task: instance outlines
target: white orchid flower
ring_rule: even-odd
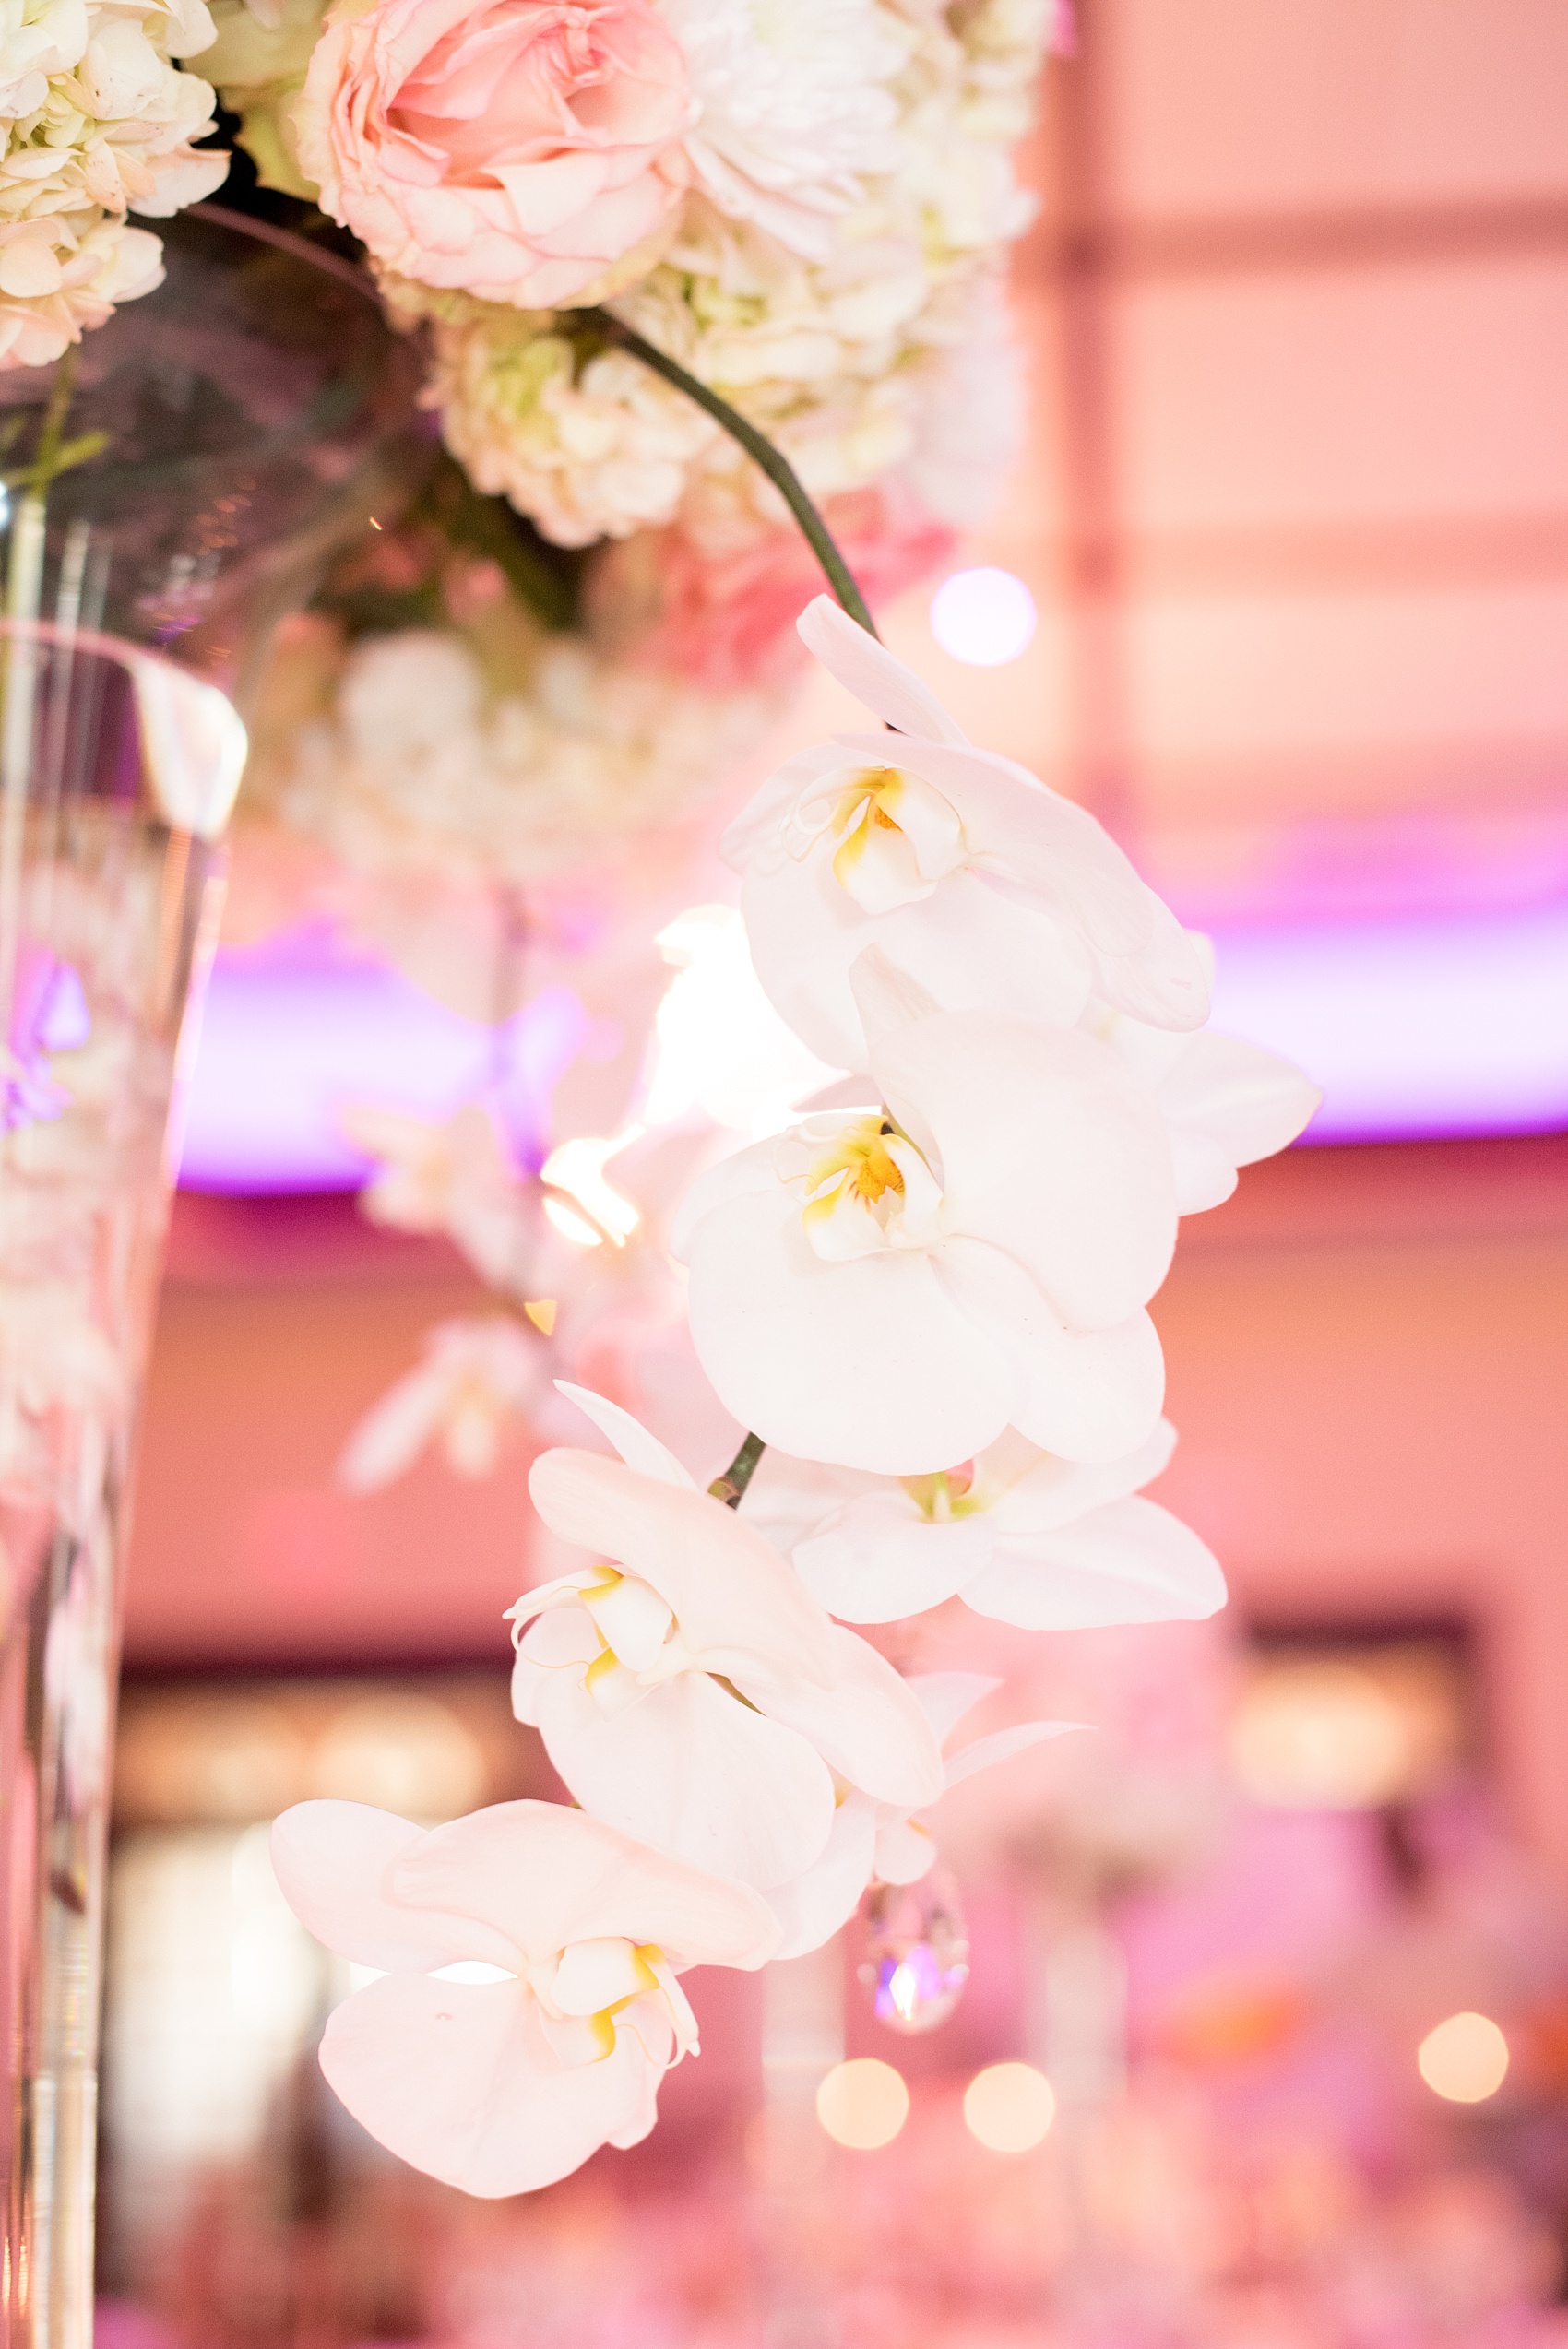
[[[790,1454],[899,1476],[932,1473],[976,1454],[1014,1424],[1031,1441],[1069,1459],[1115,1459],[1145,1441],[1158,1418],[1163,1392],[1163,1358],[1144,1306],[1164,1277],[1175,1242],[1176,1207],[1170,1150],[1159,1111],[1112,1051],[1082,1033],[973,1013],[923,1013],[900,978],[873,952],[855,972],[884,1108],[816,1114],[783,1136],[740,1152],[696,1180],[675,1223],[673,1252],[688,1263],[691,1335],[702,1367],[733,1417]]]
[[[1107,1044],[1148,1089],[1166,1121],[1174,1166],[1180,1214],[1196,1213],[1221,1204],[1237,1188],[1239,1169],[1284,1149],[1304,1129],[1322,1099],[1322,1091],[1283,1057],[1238,1038],[1205,1028],[1194,1034],[1174,1034],[1092,1000],[1083,1017],[1083,1027]],[[1213,944],[1199,933],[1189,933],[1206,967],[1212,972]]]
[[[348,1141],[379,1162],[375,1175],[360,1193],[360,1205],[369,1220],[398,1230],[449,1236],[491,1287],[522,1297],[552,1294],[563,1252],[542,1220],[542,1196],[537,1180],[518,1174],[499,1125],[487,1105],[472,1100],[449,1118],[434,1120],[377,1104],[345,1105],[337,1119]]]
[[[777,1958],[797,1957],[820,1947],[849,1920],[872,1881],[908,1885],[921,1879],[936,1861],[937,1845],[930,1825],[910,1809],[876,1801],[860,1788],[841,1784],[832,1832],[820,1859],[791,1883],[773,1889],[766,1896],[782,1932]],[[1003,1683],[987,1676],[951,1672],[915,1677],[907,1685],[944,1746],[963,1715]],[[1034,1721],[1011,1726],[972,1742],[944,1760],[944,1792],[984,1769],[1081,1726],[1074,1723]]]
[[[977,1613],[1028,1630],[1070,1630],[1207,1618],[1226,1603],[1224,1574],[1206,1544],[1167,1509],[1136,1495],[1169,1465],[1176,1430],[1163,1418],[1146,1442],[1119,1461],[1077,1465],[1051,1456],[1011,1430],[975,1459],[947,1472],[895,1479],[766,1458],[747,1495],[746,1516],[778,1547],[827,1612],[848,1622],[883,1623],[921,1613],[957,1596]]]
[[[611,1560],[527,1592],[511,1611],[517,1648],[512,1696],[517,1717],[540,1728],[552,1762],[583,1809],[658,1848],[765,1888],[798,1876],[821,1855],[834,1823],[836,1772],[879,1799],[919,1807],[943,1786],[941,1756],[922,1713],[896,1671],[865,1641],[832,1623],[766,1539],[696,1486],[678,1461],[626,1412],[583,1389],[563,1386],[618,1447],[621,1461],[564,1448],[542,1454],[530,1471],[530,1492],[541,1518],[558,1536]]]
[[[453,1318],[436,1324],[425,1336],[423,1359],[388,1390],[353,1429],[337,1465],[337,1480],[350,1491],[366,1493],[385,1488],[407,1470],[429,1442],[439,1441],[447,1466],[460,1477],[478,1479],[493,1474],[509,1433],[530,1413],[544,1393],[544,1349],[540,1340],[508,1315]]]
[[[1093,817],[1009,760],[972,746],[926,685],[824,596],[802,613],[799,633],[826,669],[897,733],[842,735],[794,757],[772,777],[725,835],[721,853],[744,877],[742,905],[756,972],[788,1025],[830,1066],[866,1070],[869,1051],[850,983],[850,969],[866,948],[879,945],[944,1008],[1073,1025],[1094,993],[1137,1018],[1180,1031],[1202,1026],[1209,996],[1202,957],[1179,923]]]
[[[319,2053],[323,2073],[346,2107],[378,2141],[415,2166],[475,2196],[498,2197],[533,2189],[568,2175],[604,2142],[627,2147],[649,2133],[663,2071],[698,2046],[695,2017],[674,1976],[699,1963],[754,1970],[774,1953],[778,1928],[757,1892],[645,1849],[610,1827],[565,1806],[523,1800],[492,1807],[429,1831],[386,1811],[349,1801],[311,1801],[286,1810],[272,1829],[272,1863],[286,1899],[311,1933],[347,1959],[384,1973],[333,2011]]]

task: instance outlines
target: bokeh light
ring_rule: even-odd
[[[1055,2099],[1047,2077],[1025,2062],[1012,2061],[990,2066],[975,2075],[966,2090],[963,2104],[964,2120],[971,2134],[985,2147],[999,2153],[1022,2153],[1042,2142],[1055,2117]]]
[[[1456,2103],[1479,2103],[1492,2096],[1502,2085],[1509,2067],[1510,2056],[1506,2038],[1497,2023],[1481,2013],[1468,2011],[1455,2013],[1439,2024],[1421,2041],[1416,2060],[1425,2083],[1440,2097]]]
[[[874,2058],[850,2059],[835,2066],[821,2082],[816,2097],[817,2116],[825,2131],[839,2145],[855,2150],[876,2150],[893,2141],[902,2129],[909,2108],[909,2095],[903,2078],[894,2067]]]
[[[1015,575],[998,567],[980,566],[951,575],[935,592],[930,610],[931,627],[939,646],[952,657],[970,666],[1000,666],[1017,658],[1032,641],[1038,623],[1036,606],[1028,586]]]

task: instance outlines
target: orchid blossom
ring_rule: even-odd
[[[1137,1020],[1095,999],[1083,1015],[1082,1026],[1105,1043],[1145,1085],[1165,1121],[1172,1155],[1180,1214],[1199,1212],[1221,1204],[1236,1189],[1240,1168],[1280,1152],[1301,1133],[1322,1099],[1321,1090],[1284,1058],[1241,1038],[1206,1029],[1180,1035]],[[1194,943],[1212,970],[1212,943],[1194,933]]]
[[[721,853],[745,877],[742,904],[754,966],[765,990],[790,1027],[829,1065],[864,1071],[871,1062],[849,974],[868,947],[879,946],[944,1009],[1073,1025],[1096,993],[1119,1010],[1171,1030],[1197,1028],[1207,1015],[1208,985],[1201,952],[1093,817],[1009,760],[974,747],[922,682],[824,597],[816,598],[799,621],[801,636],[830,673],[895,732],[841,735],[787,762],[726,832]]]
[[[382,1489],[406,1472],[427,1444],[438,1439],[448,1468],[462,1478],[481,1478],[493,1472],[507,1440],[547,1391],[540,1337],[505,1315],[453,1318],[436,1324],[426,1334],[422,1360],[391,1387],[356,1425],[337,1465],[337,1479],[349,1490],[363,1493]]]
[[[1112,1051],[1084,1034],[975,1013],[930,1013],[873,951],[855,971],[882,1107],[815,1114],[783,1136],[740,1152],[697,1179],[677,1220],[672,1245],[690,1266],[689,1311],[697,1357],[728,1409],[766,1441],[795,1455],[903,1477],[942,1471],[995,1441],[1008,1425],[1067,1459],[1112,1460],[1145,1441],[1158,1418],[1164,1387],[1160,1347],[1144,1307],[1165,1275],[1176,1234],[1176,1203],[1170,1145],[1159,1113]]]
[[[919,1880],[934,1864],[938,1848],[930,1826],[913,1809],[874,1800],[864,1790],[840,1782],[832,1832],[819,1859],[796,1880],[770,1891],[768,1903],[779,1923],[782,1937],[776,1957],[801,1956],[822,1945],[849,1919],[871,1882],[906,1884]],[[995,1678],[953,1671],[916,1677],[907,1686],[943,1746],[966,1713],[1003,1684]],[[944,1759],[943,1793],[981,1771],[1080,1725],[1035,1721],[1009,1726],[975,1741]]]
[[[542,1454],[529,1475],[534,1506],[552,1531],[608,1559],[528,1592],[511,1611],[517,1651],[512,1694],[517,1718],[540,1728],[552,1763],[585,1810],[679,1857],[766,1888],[798,1876],[821,1856],[834,1823],[836,1773],[879,1800],[915,1807],[933,1799],[944,1783],[938,1747],[921,1710],[896,1671],[867,1643],[831,1621],[764,1537],[695,1485],[682,1465],[626,1412],[583,1390],[564,1386],[618,1447],[622,1460],[564,1448]]]
[[[1169,1511],[1135,1495],[1168,1465],[1177,1435],[1163,1419],[1146,1442],[1122,1459],[1092,1465],[1052,1457],[1011,1430],[974,1459],[938,1474],[893,1479],[784,1461],[772,1454],[747,1495],[746,1518],[774,1540],[828,1613],[849,1622],[885,1623],[924,1612],[957,1596],[977,1613],[1028,1630],[1073,1630],[1208,1617],[1226,1602],[1225,1578],[1206,1544]]]
[[[336,1952],[383,1974],[332,2012],[320,2050],[321,2070],[343,2104],[380,2143],[421,2169],[475,2196],[506,2196],[549,2184],[576,2169],[601,2144],[634,2145],[652,2129],[662,2073],[698,2046],[695,2021],[675,1975],[698,1963],[756,1969],[773,1953],[778,1932],[763,1901],[750,1887],[706,1876],[568,1807],[526,1800],[492,1807],[429,1831],[378,1809],[345,1801],[309,1801],[286,1811],[273,1827],[272,1861],[286,1899],[306,1927]]]

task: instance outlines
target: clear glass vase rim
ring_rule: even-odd
[[[173,219],[194,219],[271,246],[349,285],[371,305],[379,310],[379,296],[373,279],[364,268],[332,250],[312,244],[309,240],[267,221],[231,210],[221,205],[201,202],[185,206]]]
[[[249,749],[244,722],[223,689],[153,650],[101,631],[0,615],[0,640],[39,643],[60,647],[74,658],[83,654],[113,661],[126,673],[135,699],[141,734],[147,786],[162,819],[172,828],[210,843],[220,836],[231,814]]]

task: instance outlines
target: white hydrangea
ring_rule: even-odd
[[[716,79],[693,136],[719,159],[687,202],[678,238],[656,267],[615,303],[617,314],[736,406],[777,443],[817,498],[864,488],[904,468],[938,482],[943,518],[976,519],[1014,448],[1008,406],[1015,368],[994,328],[1001,256],[1033,210],[1014,172],[1011,149],[1030,120],[1036,79],[1056,18],[1052,0],[1003,0],[898,13],[872,0],[806,0],[787,18],[779,0],[670,0],[673,19],[694,59],[708,58]],[[769,521],[780,516],[776,492],[725,433],[626,354],[603,352],[574,374],[573,348],[555,321],[462,301],[437,311],[432,397],[449,447],[481,490],[505,494],[557,542],[576,546],[670,522],[706,484],[723,479]],[[834,110],[853,72],[861,75],[859,128]],[[979,334],[1002,384],[955,358]],[[392,287],[393,303],[430,313],[429,299]]]
[[[836,219],[862,200],[864,180],[898,168],[897,101],[888,86],[908,57],[913,39],[900,17],[875,0],[661,0],[661,12],[680,41],[698,113],[685,145],[702,184],[725,213],[756,222],[795,252],[823,259],[834,249]]]
[[[471,647],[456,633],[416,630],[364,640],[350,653],[328,715],[300,727],[281,756],[266,760],[247,783],[248,815],[279,822],[355,872],[393,880],[410,874],[495,885],[538,884],[597,856],[613,842],[686,812],[771,718],[774,705],[758,692],[719,697],[673,677],[610,659],[579,636],[544,635],[523,689],[493,695]]]
[[[127,211],[162,218],[213,192],[227,172],[228,157],[192,146],[213,127],[214,91],[173,61],[198,53],[214,40],[214,25],[203,0],[0,0],[0,366],[45,365],[109,315],[116,303],[150,291],[161,279],[161,247],[156,236],[125,224]]]

